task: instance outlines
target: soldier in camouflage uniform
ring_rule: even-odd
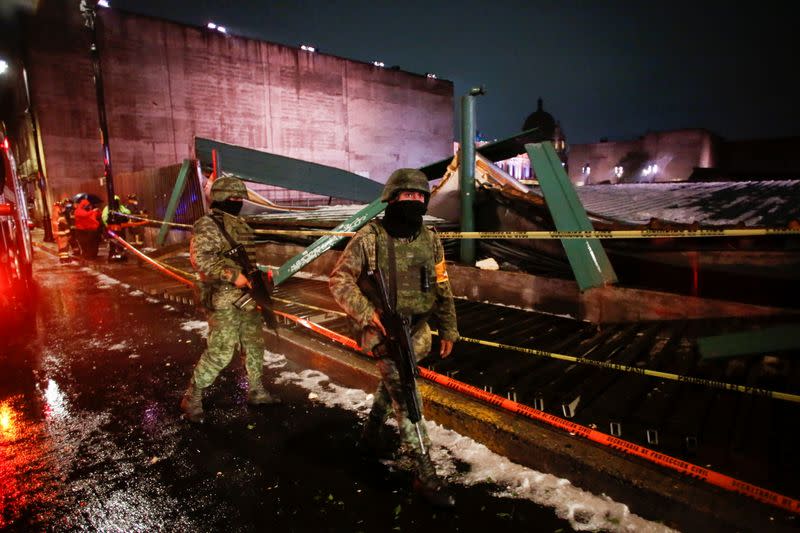
[[[396,288],[397,311],[411,319],[413,346],[417,360],[427,355],[431,347],[431,331],[427,319],[434,318],[438,322],[441,344],[440,355],[447,358],[458,336],[453,298],[446,271],[443,248],[439,238],[421,223],[426,210],[430,191],[426,176],[416,169],[400,169],[392,173],[386,184],[381,199],[389,204],[381,221],[373,221],[354,235],[330,276],[330,289],[335,299],[353,320],[360,335],[361,347],[378,355],[377,364],[381,377],[372,408],[365,425],[363,439],[369,447],[380,447],[387,416],[393,411],[400,430],[401,450],[416,463],[414,488],[433,504],[445,506],[454,506],[454,499],[438,476],[427,452],[422,449],[402,397],[398,369],[381,347],[385,333],[376,305],[362,289],[366,272],[378,266],[388,278],[394,272],[394,280],[387,279],[387,286]],[[389,265],[389,246],[394,245],[395,268]],[[429,449],[429,438],[421,423],[425,450]]]
[[[262,380],[262,372],[265,347],[262,330],[263,320],[253,300],[240,309],[232,305],[242,294],[242,289],[248,287],[248,281],[237,263],[221,254],[231,249],[231,245],[221,231],[218,224],[222,224],[226,231],[233,240],[244,244],[253,264],[255,260],[252,229],[238,215],[247,192],[244,182],[232,177],[223,177],[216,180],[211,188],[212,212],[201,218],[194,224],[190,250],[191,261],[201,280],[201,295],[204,305],[209,311],[209,330],[207,348],[196,365],[180,406],[187,419],[193,422],[203,422],[202,391],[213,383],[219,374],[231,361],[237,346],[244,354],[249,387],[247,403],[251,405],[264,405],[278,402],[265,390]]]

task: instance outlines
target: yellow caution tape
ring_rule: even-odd
[[[125,217],[144,221],[157,224],[166,224],[170,226],[192,229],[194,227],[190,224],[184,224],[180,223],[166,222],[162,220],[157,220],[144,217],[137,215],[130,214],[118,212],[114,212],[114,213]]]
[[[436,232],[441,239],[591,239],[629,239],[652,238],[697,238],[720,237],[742,237],[788,235],[800,235],[800,229],[776,228],[751,228],[745,229],[654,230],[604,230],[582,231],[506,231],[484,232]],[[353,236],[356,232],[340,232],[324,230],[301,230],[257,229],[254,233],[264,235],[307,236]]]
[[[288,300],[272,296],[272,300],[292,305],[296,305],[302,307],[324,312],[328,314],[331,314],[339,316],[347,316],[347,314],[343,312],[333,310],[319,307],[297,301]]]
[[[726,390],[800,403],[800,395],[774,391],[759,388],[676,374],[623,365],[619,364],[560,354],[534,349],[466,337],[459,337],[460,341],[532,355],[614,370],[621,371],[680,382],[707,386],[713,388]],[[433,330],[434,335],[439,333]]]

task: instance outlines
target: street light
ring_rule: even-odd
[[[5,73],[8,69],[8,63],[4,60],[0,59],[0,74],[1,74]]]

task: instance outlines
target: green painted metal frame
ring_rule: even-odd
[[[534,167],[535,173],[545,198],[546,203],[558,231],[592,231],[593,227],[580,200],[550,141],[546,142],[525,144],[525,148]],[[577,282],[581,291],[616,283],[617,277],[599,239],[561,239],[563,245]]]
[[[347,237],[335,236],[322,236],[299,254],[282,265],[275,274],[274,281],[276,286],[289,278],[306,265],[320,256],[340,241]],[[333,231],[349,232],[356,231],[384,210],[387,204],[378,199],[376,199],[340,225],[336,226]],[[267,267],[259,267],[266,271]]]
[[[800,324],[793,324],[766,328],[761,330],[698,338],[697,344],[701,359],[708,360],[729,358],[739,356],[763,354],[786,351],[800,351]]]
[[[164,217],[163,222],[159,231],[156,241],[157,246],[163,246],[165,240],[169,230],[169,225],[172,221],[176,211],[178,203],[187,183],[187,178],[191,164],[191,160],[184,159],[176,180]]]
[[[382,184],[348,171],[337,168],[225,143],[196,136],[195,141],[195,156],[205,164],[210,165],[212,160],[212,150],[216,150],[225,165],[225,171],[248,181],[265,184],[332,197],[368,203],[381,194]]]

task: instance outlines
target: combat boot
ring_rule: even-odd
[[[432,505],[437,507],[450,508],[455,507],[455,499],[447,484],[436,472],[429,455],[426,453],[417,455],[417,469],[413,484],[414,491],[421,496]]]
[[[257,406],[277,404],[281,403],[280,399],[271,395],[260,382],[255,384],[251,384],[249,391],[248,390],[247,404],[251,406]]]
[[[195,385],[194,379],[192,379],[180,402],[180,407],[186,419],[193,423],[202,423],[204,413],[202,403],[202,389],[201,389]]]

